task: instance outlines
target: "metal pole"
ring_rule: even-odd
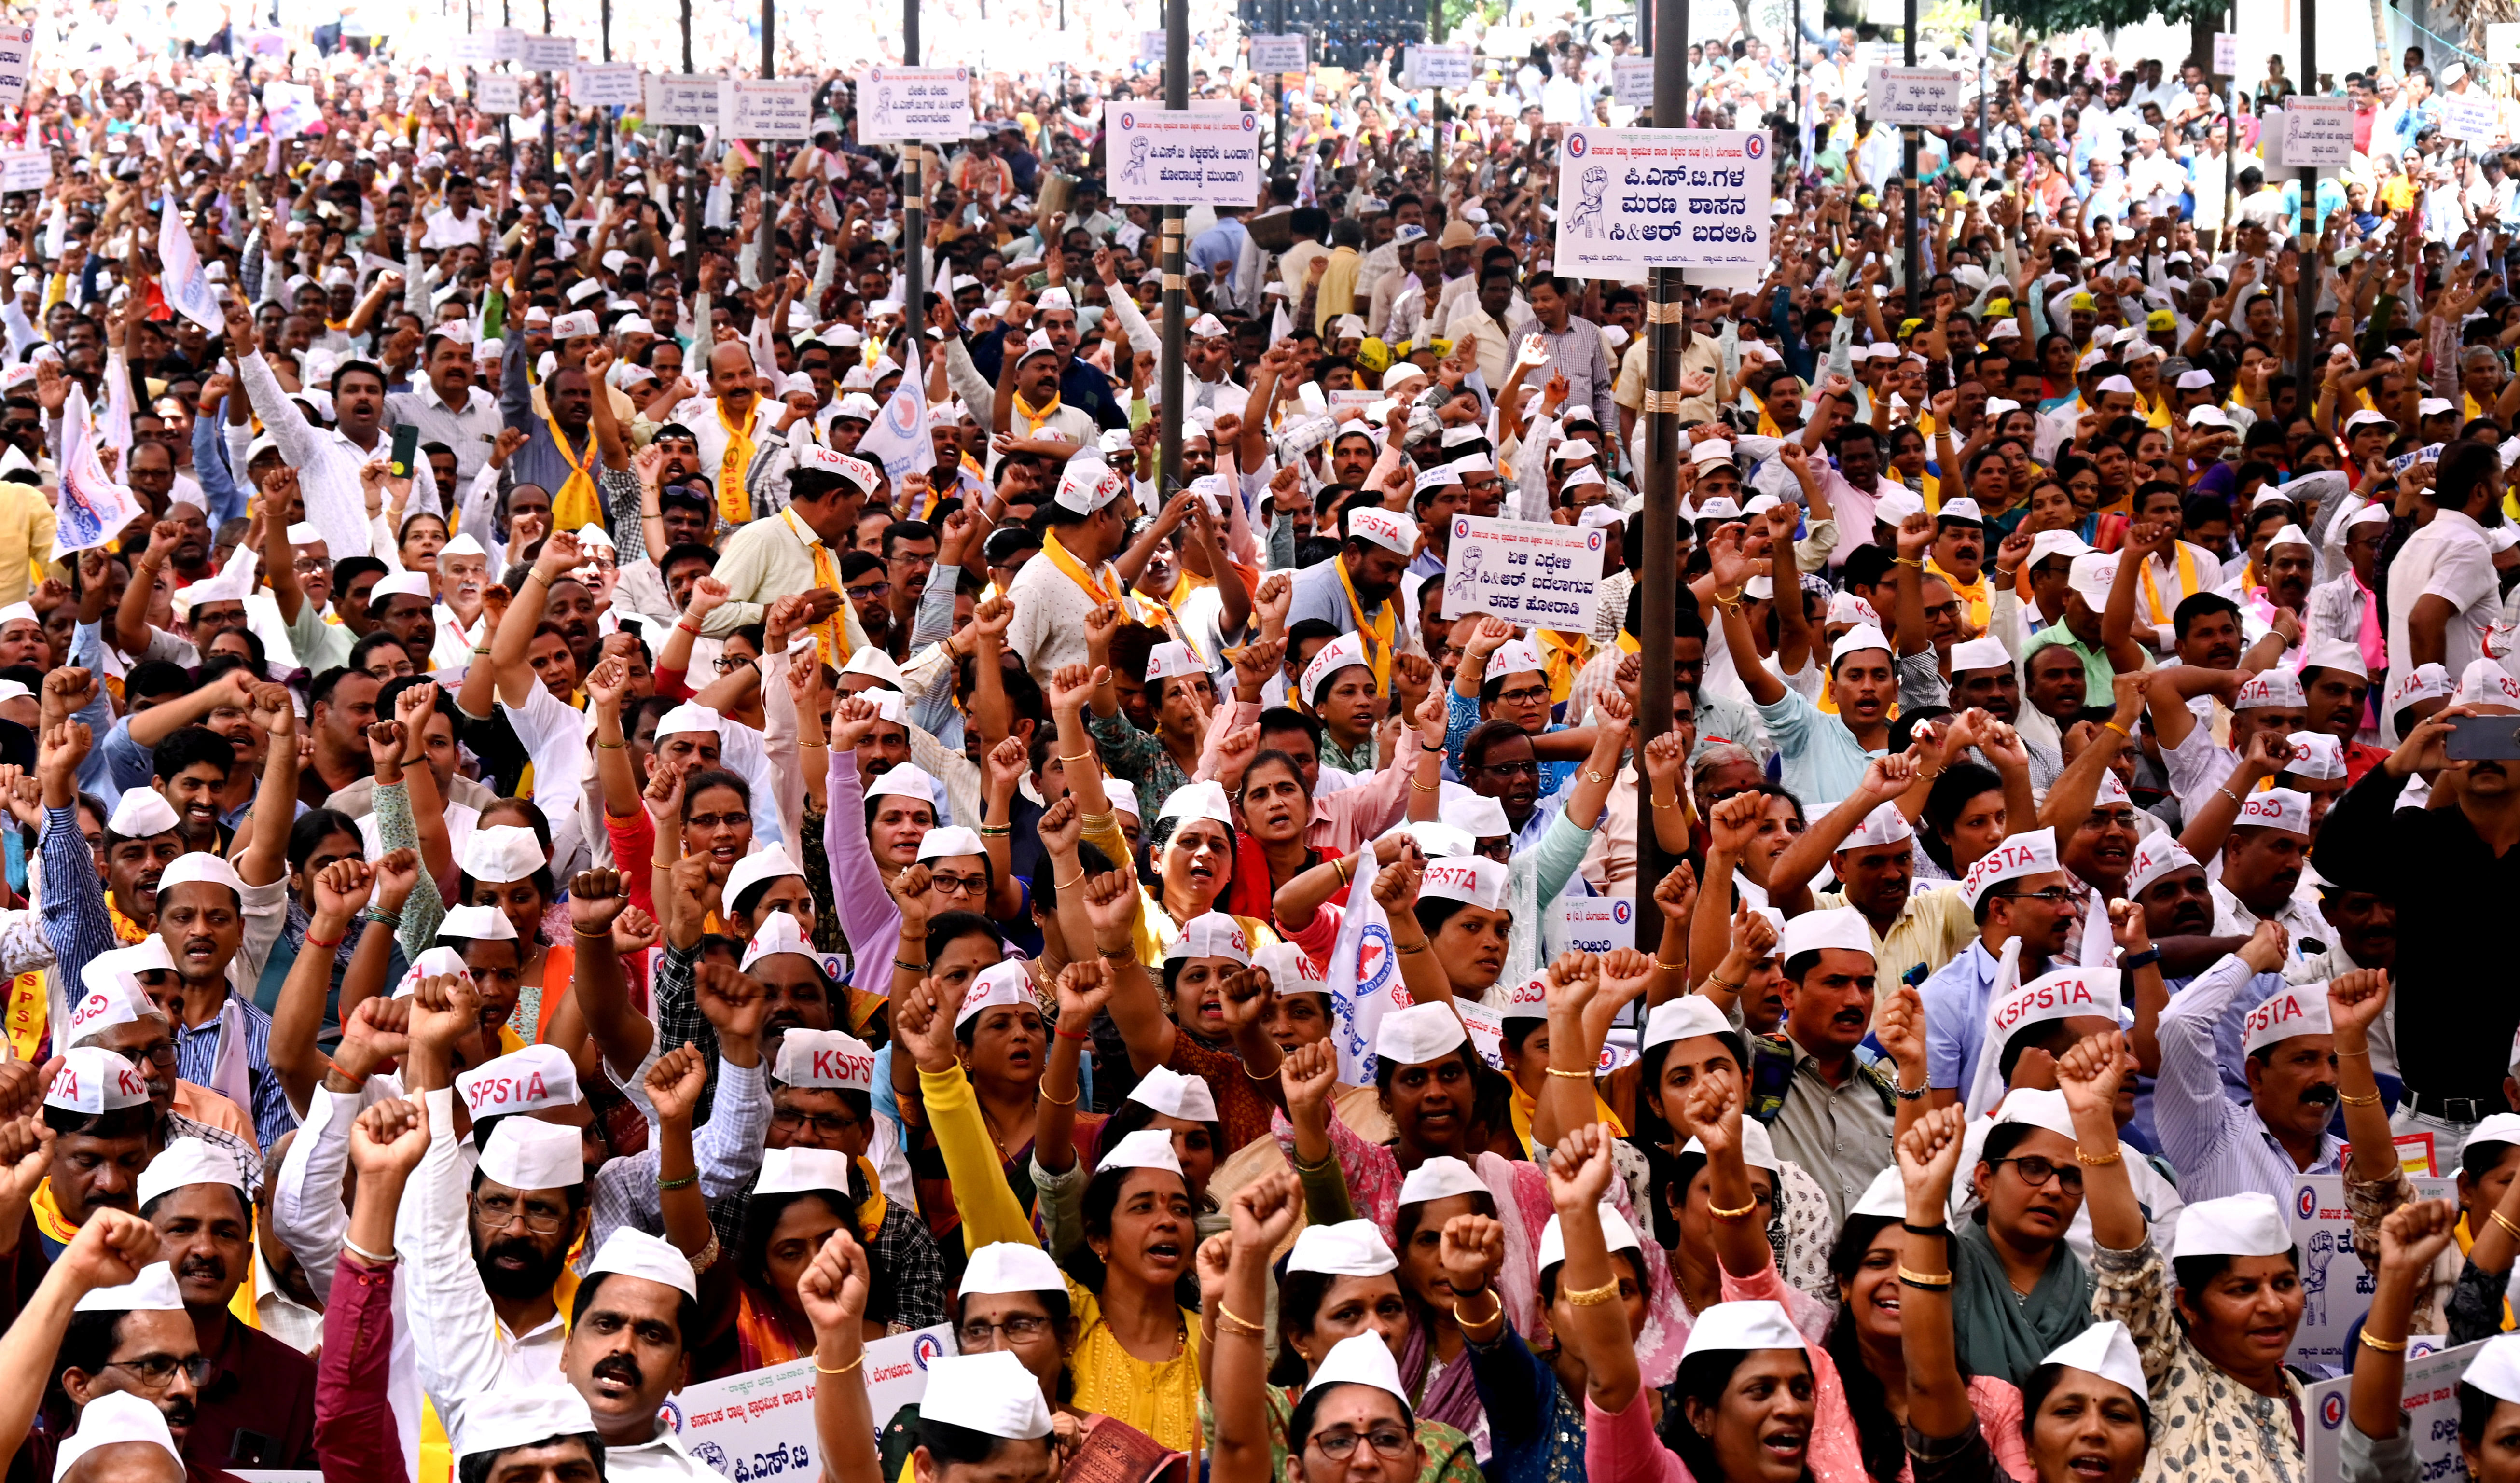
[[[1186,387],[1185,347],[1186,324],[1185,206],[1167,205],[1161,207],[1162,342],[1159,372],[1161,389],[1158,504],[1182,486],[1181,465]],[[1166,0],[1164,11],[1166,26],[1165,107],[1169,112],[1189,109],[1189,32],[1188,0]]]
[[[544,126],[544,173],[548,183],[557,184],[560,177],[557,160],[557,116],[559,110],[554,74],[545,69],[540,73],[542,92]],[[543,35],[552,34],[551,0],[543,0]]]
[[[1635,744],[1640,760],[1647,742],[1671,729],[1674,688],[1673,648],[1680,578],[1677,563],[1680,380],[1688,331],[1682,304],[1681,270],[1657,267],[1649,272],[1644,448],[1641,483],[1644,496],[1642,538],[1640,656],[1642,665]],[[1688,0],[1652,0],[1648,52],[1653,62],[1652,127],[1670,129],[1686,126]],[[1637,789],[1638,894],[1642,897],[1679,863],[1661,847],[1652,824],[1651,786],[1639,767],[1634,786]],[[1662,927],[1659,911],[1648,923],[1638,914],[1638,945],[1649,954],[1658,948]]]
[[[2314,373],[2314,311],[2318,298],[2318,258],[2313,247],[2320,227],[2317,209],[2318,168],[2304,165],[2298,169],[2302,230],[2294,239],[2301,260],[2300,282],[2296,292],[2297,335],[2297,375],[2304,410],[2308,409],[2318,383]],[[2318,7],[2315,0],[2304,0],[2300,7],[2302,76],[2296,90],[2306,96],[2317,92],[2316,43]]]
[[[503,165],[507,179],[513,181],[515,169],[515,151],[513,131],[513,113],[501,116],[500,126]],[[502,0],[502,28],[513,28],[512,0]]]
[[[2223,205],[2217,237],[2216,247],[2232,239],[2234,225],[2232,218],[2236,164],[2236,119],[2242,97],[2241,79],[2236,72],[2227,79],[2228,101],[2227,106],[2226,159]],[[2229,9],[2228,22],[2234,35],[2238,32],[2236,4],[2235,0]]]
[[[1988,22],[1982,20],[1977,23],[1978,78],[1978,153],[1983,166],[1991,168],[1989,146],[1989,107],[1993,81],[1990,70],[1991,55],[1991,28]]]
[[[773,282],[778,198],[775,166],[776,147],[772,141],[759,141],[759,162],[763,206],[757,241],[756,269],[761,283]],[[761,50],[760,75],[765,81],[776,78],[775,49],[776,45],[774,0],[760,0]]]
[[[1273,131],[1273,175],[1282,174],[1285,162],[1285,142],[1284,137],[1285,117],[1283,94],[1284,73],[1273,74],[1274,124]],[[1286,34],[1285,0],[1276,0],[1276,28],[1279,35]]]
[[[922,145],[914,142],[903,147],[904,180],[905,312],[913,347],[924,352],[926,345],[924,296],[925,264],[924,247],[925,152]],[[903,0],[903,66],[918,67],[921,54],[920,0]]]
[[[698,282],[699,242],[704,199],[698,184],[698,148],[699,130],[686,127],[684,133],[684,181],[685,185],[683,291],[686,295],[696,292]],[[683,74],[694,72],[693,44],[693,0],[680,0],[680,17]]]
[[[1431,134],[1432,188],[1439,209],[1443,199],[1444,157],[1444,137],[1440,116],[1443,104],[1442,88],[1431,88],[1432,104],[1429,114]],[[1426,38],[1429,44],[1441,44],[1441,10],[1442,0],[1428,0]]]
[[[1912,318],[1921,314],[1921,286],[1919,282],[1919,131],[1912,126],[1903,129],[1904,143],[1903,192],[1906,226],[1903,275],[1906,286],[1906,315]],[[1917,64],[1918,0],[1906,0],[1904,52],[1905,66],[1912,69]]]
[[[608,108],[601,115],[604,166],[608,182],[613,175],[615,165],[613,116]],[[602,0],[601,13],[601,44],[602,60],[608,65],[612,60],[610,38],[611,15],[611,0]]]

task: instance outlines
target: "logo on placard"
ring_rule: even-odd
[[[1765,136],[1754,132],[1747,135],[1743,145],[1744,152],[1748,158],[1757,159],[1763,157],[1767,147]]]
[[[684,1415],[679,1403],[670,1397],[660,1403],[658,1415],[659,1422],[676,1434],[680,1434],[684,1428]]]
[[[2340,1427],[2344,1418],[2346,1408],[2345,1397],[2340,1393],[2332,1392],[2322,1398],[2319,1415],[2321,1428],[2333,1431]]]
[[[2318,1207],[2316,1188],[2306,1185],[2300,1188],[2297,1197],[2297,1211],[2303,1219],[2315,1218]]]
[[[2412,1341],[2412,1346],[2409,1352],[2410,1358],[2420,1358],[2437,1352],[2438,1346],[2427,1340],[2417,1339]]]
[[[1588,551],[1599,552],[1603,546],[1603,537],[1601,531],[1597,528],[1588,535],[1587,542]]]
[[[1632,902],[1623,898],[1613,902],[1611,912],[1613,922],[1625,926],[1631,920],[1634,910]]]
[[[1245,132],[1251,132],[1256,130],[1256,113],[1247,112],[1242,114],[1242,126]]]
[[[1120,118],[1120,126],[1123,131],[1134,129],[1134,113],[1124,112]]]
[[[1588,153],[1589,146],[1586,136],[1581,133],[1575,133],[1568,136],[1564,146],[1566,152],[1569,156],[1580,158]]]
[[[926,1371],[932,1360],[943,1355],[943,1342],[933,1333],[922,1332],[915,1336],[912,1353],[915,1367],[922,1371]]]

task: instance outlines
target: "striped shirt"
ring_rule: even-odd
[[[263,1150],[269,1150],[279,1138],[297,1127],[298,1120],[289,1104],[279,1079],[269,1066],[270,1016],[248,998],[230,990],[241,1011],[252,1106],[248,1108]],[[174,1026],[179,1077],[198,1086],[216,1088],[213,1078],[219,1051],[220,1016],[214,1015],[198,1027]]]

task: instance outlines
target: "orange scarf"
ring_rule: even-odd
[[[1396,628],[1396,600],[1386,600],[1377,618],[1369,623],[1343,559],[1333,558],[1332,562],[1351,609],[1356,631],[1367,652],[1367,657],[1372,670],[1377,694],[1388,697],[1391,663]]]

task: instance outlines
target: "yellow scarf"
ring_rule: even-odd
[[[813,565],[815,585],[842,595],[842,605],[830,618],[811,626],[823,662],[836,670],[847,662],[853,651],[847,637],[844,615],[848,610],[848,601],[832,557],[818,535],[798,517],[792,510],[781,511],[781,517],[807,551]]]
[[[571,472],[559,490],[553,492],[553,529],[575,531],[589,523],[604,524],[602,505],[595,481],[588,470],[595,451],[594,433],[589,429],[589,442],[583,452],[572,450],[566,436],[552,418],[546,416],[546,426],[553,442]]]
[[[1567,633],[1553,630],[1534,630],[1544,664],[1544,671],[1551,684],[1552,705],[1568,699],[1574,678],[1590,655],[1592,645],[1588,635]]]
[[[47,1029],[49,1003],[42,969],[20,974],[11,982],[6,1012],[6,1035],[15,1059],[35,1061]]]
[[[1510,1115],[1516,1138],[1527,1152],[1535,1147],[1532,1125],[1536,1109],[1536,1097],[1516,1084],[1511,1087]],[[1598,1095],[1598,1084],[1594,1089],[1598,1121],[1607,1122],[1624,1137],[1628,1130],[1612,1108]]]
[[[419,1451],[419,1483],[449,1483],[454,1474],[452,1445],[432,1403],[424,1396],[423,1428]],[[582,1236],[572,1247],[553,1291],[559,1318],[566,1331],[579,1281],[575,1268],[586,1239]],[[504,1326],[494,1326],[494,1331],[504,1333]]]
[[[1062,401],[1055,390],[1046,403],[1037,409],[1028,404],[1019,392],[1012,394],[1012,405],[1014,416],[1020,419],[1024,426],[1024,437],[1034,436],[1048,421],[1062,409]]]
[[[2147,557],[2138,570],[2153,625],[2163,625],[2172,621],[2160,596]],[[2184,541],[2173,543],[2177,554],[2177,567],[2182,600],[2198,592],[2198,576],[2191,549]]]
[[[75,1236],[78,1229],[62,1216],[48,1175],[38,1186],[30,1200],[30,1210],[40,1236],[49,1242],[66,1247]]]
[[[1622,628],[1616,636],[1616,645],[1620,652],[1624,654],[1641,652],[1641,641]]]
[[[752,517],[752,508],[744,480],[755,451],[751,428],[755,417],[747,415],[743,427],[739,427],[728,417],[722,401],[713,404],[716,415],[727,435],[725,450],[721,459],[716,487],[720,517],[731,524],[747,523]],[[559,524],[556,508],[554,528],[573,528]]]
[[[1357,634],[1366,648],[1368,660],[1374,676],[1376,693],[1388,697],[1392,653],[1396,630],[1396,616],[1393,601],[1383,602],[1378,617],[1369,622],[1343,559],[1334,558],[1332,562],[1351,610]]]
[[[110,920],[118,943],[124,946],[136,946],[145,941],[151,934],[139,926],[115,906],[109,890],[106,899]]]
[[[1980,576],[1974,584],[1962,583],[1955,576],[1929,562],[1926,569],[1928,573],[1944,581],[1962,602],[1966,627],[1972,635],[1985,632],[1991,613],[1991,585],[1982,568]]]
[[[1130,608],[1129,595],[1107,564],[1100,571],[1089,571],[1078,558],[1065,548],[1055,528],[1046,532],[1043,539],[1042,556],[1098,603],[1121,603],[1125,610]]]

